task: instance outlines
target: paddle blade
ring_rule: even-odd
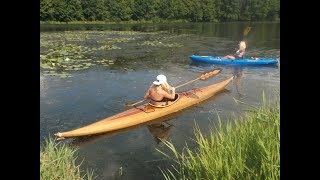
[[[222,68],[218,68],[208,71],[204,72],[200,77],[200,80],[205,80],[218,74],[222,71]]]
[[[243,33],[243,36],[247,36],[247,35],[250,31],[252,27],[247,26]]]

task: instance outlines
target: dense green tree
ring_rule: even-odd
[[[82,0],[81,3],[83,11],[83,13],[85,20],[90,21],[95,21],[96,19],[96,1],[98,0]]]
[[[85,20],[83,14],[82,6],[81,5],[81,1],[79,0],[66,0],[67,16],[69,21],[80,21]]]
[[[111,20],[116,21],[126,21],[131,20],[133,12],[132,9],[134,0],[107,0],[107,8],[110,13],[111,17]]]
[[[223,14],[223,13],[221,9],[222,9],[223,2],[222,1],[224,0],[214,0],[215,14],[215,20],[216,18],[219,22],[221,18]]]
[[[212,22],[217,21],[216,16],[215,1],[213,0],[202,0],[202,6],[203,16],[202,20],[206,22]]]
[[[97,0],[96,3],[95,7],[97,8],[95,8],[96,14],[96,20],[101,21],[105,21],[110,19],[110,14],[107,7],[107,1],[105,0]]]
[[[265,20],[267,15],[268,10],[266,6],[266,1],[264,0],[250,0],[249,3],[250,3],[249,8],[249,9],[251,16],[251,20],[255,20],[254,21],[261,19],[259,20]]]
[[[269,0],[267,5],[269,9],[268,8],[267,19],[270,20],[278,20],[276,19],[280,18],[280,0]]]
[[[65,0],[53,0],[52,2],[53,4],[54,9],[55,7],[55,11],[53,13],[53,20],[56,21],[61,21],[66,22],[70,21],[69,12],[68,14],[67,4]]]
[[[238,20],[243,21],[250,21],[251,19],[251,15],[249,3],[250,0],[240,0],[240,15]]]
[[[173,7],[173,5],[172,1],[174,0],[161,0],[159,3],[159,10],[157,12],[157,16],[162,19],[174,19],[175,17]]]
[[[136,20],[150,20],[153,18],[155,18],[157,13],[156,10],[159,9],[159,1],[155,0],[135,0],[134,2],[133,9],[134,7],[133,14],[133,19]]]
[[[159,10],[157,12],[157,16],[162,19],[174,19],[175,17],[173,3],[174,0],[163,0],[159,2]]]
[[[179,3],[184,4],[182,5],[181,5],[179,10],[180,14],[180,18],[178,19],[182,19],[192,22],[191,18],[193,13],[192,12],[193,7],[192,3],[193,5],[193,0],[179,0],[178,4]]]
[[[193,22],[201,22],[203,17],[203,14],[201,2],[203,0],[193,0],[187,4],[188,6],[189,12],[188,10],[188,15],[187,15],[189,20]]]
[[[164,19],[187,19],[188,9],[185,2],[189,0],[183,1],[185,0],[161,0],[159,3],[158,7],[159,7],[157,12],[158,17]]]
[[[40,0],[40,21],[59,21],[63,22],[74,21],[118,21],[141,20],[156,20],[160,19],[175,20],[186,20],[192,22],[206,22],[229,21],[248,21],[271,20],[276,20],[280,18],[280,0]]]
[[[239,19],[240,15],[240,0],[222,0],[221,12],[222,12],[221,16],[221,20],[226,21],[237,21]]]
[[[53,15],[55,11],[55,8],[53,6],[52,0],[40,0],[40,20],[43,21],[49,20],[53,20]]]
[[[186,1],[182,0],[173,0],[171,6],[172,4],[173,13],[173,17],[174,15],[173,19],[187,19],[187,15],[189,10],[188,9],[186,3]]]

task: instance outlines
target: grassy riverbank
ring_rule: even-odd
[[[64,179],[75,180],[81,180],[86,179],[90,180],[93,179],[93,172],[88,172],[81,176],[81,173],[79,167],[81,165],[76,165],[75,161],[77,157],[76,154],[77,149],[71,147],[61,143],[56,143],[50,138],[48,138],[41,148],[40,151],[40,179],[43,180]]]
[[[174,155],[169,155],[162,152],[167,157],[174,160],[176,163],[174,170],[171,169],[161,170],[166,179],[280,179],[280,100],[275,104],[267,106],[264,100],[262,107],[253,109],[250,113],[247,113],[240,117],[235,118],[235,121],[231,121],[222,127],[220,119],[219,120],[219,127],[215,129],[211,128],[209,137],[205,137],[197,127],[195,131],[198,147],[193,151],[187,147],[184,152],[178,153],[174,145],[167,141],[165,143],[172,151]]]

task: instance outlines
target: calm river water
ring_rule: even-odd
[[[218,66],[211,64],[198,64],[192,63],[188,56],[192,54],[209,55],[224,55],[235,52],[239,41],[243,39],[247,41],[247,56],[280,58],[280,22],[231,23],[197,23],[163,24],[115,25],[41,25],[41,37],[40,58],[41,62],[40,87],[40,142],[58,132],[66,131],[83,126],[128,109],[123,103],[138,101],[142,99],[145,92],[158,74],[165,74],[172,85],[176,86],[196,78],[204,71],[217,67],[223,68],[222,72],[218,75],[205,81],[198,81],[180,88],[178,91],[204,86],[230,77],[236,72],[242,74],[228,85],[225,90],[216,96],[194,106],[158,121],[168,120],[160,126],[143,126],[93,137],[63,140],[62,143],[69,143],[78,147],[78,162],[83,161],[81,167],[84,171],[88,168],[93,170],[98,179],[164,179],[159,169],[167,167],[172,163],[156,150],[171,152],[155,136],[164,136],[174,144],[181,151],[187,142],[190,148],[195,147],[194,138],[194,128],[195,122],[204,134],[208,134],[210,124],[216,124],[218,120],[217,115],[225,122],[251,108],[235,102],[234,98],[258,107],[261,103],[263,90],[268,100],[272,100],[280,89],[280,66],[266,67],[259,67],[245,66],[240,67]],[[243,32],[246,26],[252,27],[247,36],[243,36]]]

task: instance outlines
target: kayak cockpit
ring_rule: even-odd
[[[175,95],[175,99],[173,100],[169,100],[162,103],[164,104],[160,105],[155,105],[150,102],[148,104],[154,107],[160,108],[167,107],[173,104],[179,100],[180,96],[177,92]]]

